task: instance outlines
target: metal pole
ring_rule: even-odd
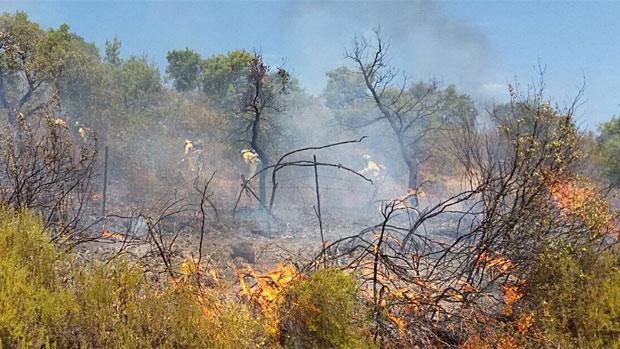
[[[321,208],[320,193],[319,189],[318,174],[317,162],[316,155],[313,156],[314,162],[315,186],[316,190],[317,206],[317,212],[316,212],[319,223],[320,233],[322,244],[322,248],[326,247],[325,246],[325,242],[324,238],[322,221]]]
[[[105,146],[104,151],[104,169],[103,180],[102,201],[102,219],[105,220],[106,216],[106,211],[107,191],[107,187],[108,165],[108,146]]]

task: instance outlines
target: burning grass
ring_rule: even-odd
[[[359,303],[356,279],[338,270],[328,269],[303,277],[292,265],[281,265],[265,275],[248,268],[237,282],[225,278],[215,270],[191,260],[185,260],[179,265],[174,277],[163,275],[151,275],[134,262],[120,260],[107,263],[91,262],[78,263],[74,255],[61,252],[50,242],[40,222],[27,211],[16,215],[4,208],[0,213],[0,332],[0,346],[17,347],[84,347],[244,348],[293,346],[300,347],[340,347],[361,348],[374,346],[369,338],[363,305]]]

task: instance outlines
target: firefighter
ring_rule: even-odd
[[[188,139],[185,139],[184,144],[184,154],[181,163],[185,163],[191,173],[196,171],[195,162],[194,164],[193,154],[194,146],[192,141]]]
[[[363,157],[367,163],[366,167],[360,171],[361,174],[368,175],[374,180],[378,180],[382,179],[385,173],[386,167],[381,164],[376,163],[378,162],[373,161],[369,154],[365,154]]]
[[[74,133],[76,129],[77,131],[77,133],[82,142],[86,143],[88,139],[88,132],[89,130],[85,127],[81,125],[77,120],[74,124]],[[74,135],[75,137],[75,132]]]
[[[258,168],[261,162],[259,155],[253,150],[245,148],[241,150],[241,154],[245,163],[249,167],[249,171],[247,179],[249,179],[256,174]]]
[[[192,153],[193,147],[193,142],[191,140],[187,139],[185,139],[185,142],[184,153],[186,157],[191,151]]]
[[[359,171],[362,174],[370,178],[373,182],[371,186],[371,193],[370,191],[371,198],[369,204],[371,207],[376,200],[378,195],[378,189],[379,183],[383,182],[385,178],[385,174],[386,170],[385,166],[376,162],[372,160],[372,157],[368,154],[364,154],[363,157],[367,163],[365,168]]]

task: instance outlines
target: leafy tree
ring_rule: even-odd
[[[183,50],[173,50],[168,52],[167,56],[168,66],[166,70],[167,77],[173,81],[174,88],[178,91],[192,91],[198,88],[201,74],[202,59],[199,54],[189,49]]]
[[[332,109],[336,110],[340,110],[357,102],[363,101],[367,99],[367,92],[363,77],[356,71],[344,66],[342,66],[326,73],[328,79],[327,84],[323,93],[327,106]]]
[[[132,110],[137,110],[146,108],[156,101],[158,95],[162,90],[161,78],[157,67],[148,63],[145,57],[131,57],[120,65],[116,75],[115,83],[118,89],[125,107]]]
[[[220,108],[230,108],[229,106],[238,104],[238,99],[244,90],[251,63],[255,56],[247,51],[235,50],[226,54],[214,55],[204,60],[202,64],[201,85],[201,89],[210,99],[214,105]]]
[[[105,54],[105,62],[114,65],[119,65],[121,62],[120,54],[121,42],[116,35],[112,41],[106,41]]]
[[[109,97],[113,89],[111,83],[111,74],[101,62],[98,48],[93,44],[72,33],[69,52],[65,59],[65,65],[61,73],[53,82],[62,102],[63,109],[74,121],[85,122],[93,127],[95,121],[100,121],[102,111],[110,106],[111,102]]]
[[[603,169],[605,174],[611,182],[617,185],[620,184],[620,117],[614,117],[609,121],[602,124],[599,129],[600,130],[600,134],[598,138],[598,143],[600,147],[603,164]]]
[[[37,95],[43,89],[60,75],[65,65],[67,54],[70,49],[71,36],[68,25],[63,24],[57,29],[52,29],[45,31],[37,24],[30,21],[24,12],[18,12],[13,15],[7,14],[0,15],[0,105],[7,114],[8,120],[11,124],[15,124],[17,115],[27,103],[31,102]],[[24,115],[29,115],[37,106],[33,105]]]

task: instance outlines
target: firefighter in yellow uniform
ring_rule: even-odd
[[[184,156],[182,160],[182,162],[186,162],[188,167],[189,167],[190,172],[194,172],[196,170],[194,162],[191,155],[194,147],[192,141],[188,139],[185,139],[184,144]]]
[[[245,148],[241,150],[241,154],[246,165],[248,165],[249,169],[248,175],[246,179],[250,179],[251,177],[255,175],[261,162],[259,155],[254,151],[250,149]]]
[[[386,170],[385,166],[374,161],[369,154],[364,154],[363,157],[367,163],[366,167],[359,172],[364,175],[370,178],[373,182],[371,186],[371,199],[369,203],[372,207],[377,198],[379,187],[379,183],[382,183],[386,176],[385,175]]]

